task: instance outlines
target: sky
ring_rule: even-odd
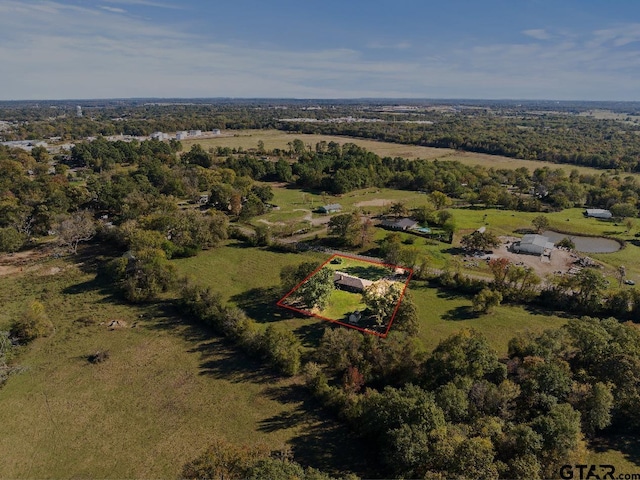
[[[640,101],[640,0],[275,0],[0,0],[0,100],[110,98],[174,98],[219,97],[252,98],[461,98],[490,99],[615,100]]]

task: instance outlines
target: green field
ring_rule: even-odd
[[[418,310],[420,319],[420,337],[427,349],[432,350],[443,339],[464,328],[474,328],[483,334],[499,355],[506,355],[509,340],[520,333],[530,332],[536,334],[548,329],[557,328],[566,323],[567,319],[551,312],[530,310],[519,306],[502,305],[495,308],[491,314],[476,316],[472,310],[471,297],[450,292],[427,286],[424,282],[412,281],[408,291]]]
[[[326,308],[319,312],[320,315],[329,319],[336,320],[347,323],[349,314],[357,310],[362,312],[366,307],[362,300],[362,296],[359,294],[337,289],[333,291],[329,300],[329,304]]]
[[[25,371],[11,377],[0,391],[0,452],[0,478],[177,478],[183,464],[201,453],[213,438],[222,437],[233,442],[251,444],[264,443],[273,448],[289,445],[301,463],[333,471],[354,469],[366,473],[362,451],[347,430],[315,408],[307,407],[306,393],[292,379],[282,379],[228,346],[209,332],[184,322],[173,308],[162,303],[154,307],[135,307],[123,304],[102,285],[94,281],[94,276],[60,260],[50,260],[37,273],[0,278],[0,302],[3,306],[0,328],[7,328],[9,321],[33,299],[41,300],[55,326],[54,335],[34,341],[18,359]],[[85,357],[99,350],[108,351],[110,356],[105,362],[93,365]],[[110,330],[105,323],[115,319],[126,322],[126,327]],[[44,274],[54,267],[64,269],[55,275]]]

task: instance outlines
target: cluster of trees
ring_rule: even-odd
[[[524,335],[510,340],[508,356],[500,359],[481,335],[472,330],[464,330],[446,339],[429,355],[402,339],[392,337],[382,344],[366,335],[341,329],[327,330],[317,351],[317,362],[305,366],[307,384],[316,396],[346,419],[363,437],[371,440],[392,476],[410,477],[537,478],[554,478],[563,464],[580,462],[586,440],[606,429],[633,431],[639,423],[640,390],[638,386],[640,333],[635,328],[612,319],[602,320],[585,317],[569,321],[566,327],[545,332],[539,336]]]
[[[589,166],[597,168],[618,169],[625,171],[640,171],[637,153],[640,149],[640,140],[636,134],[640,126],[616,121],[548,113],[542,116],[525,114],[513,115],[499,115],[481,110],[467,110],[463,113],[428,113],[428,119],[434,123],[386,122],[337,123],[283,122],[279,128],[302,133],[340,135],[370,138],[383,141],[455,149],[506,156],[510,157]]]
[[[582,174],[576,169],[567,174],[563,169],[546,167],[535,169],[532,173],[523,167],[513,170],[462,165],[458,162],[442,161],[410,160],[386,157],[382,158],[353,143],[318,142],[314,149],[302,147],[296,150],[293,140],[289,156],[297,159],[292,163],[280,157],[276,162],[245,154],[239,157],[228,157],[222,161],[221,166],[234,170],[237,174],[259,180],[276,180],[296,183],[300,187],[339,194],[366,187],[386,187],[429,192],[429,208],[437,212],[450,205],[453,199],[472,205],[496,206],[523,211],[541,211],[550,207],[559,209],[587,205],[604,208],[613,208],[613,214],[620,218],[637,216],[640,194],[640,184],[632,177],[605,173],[598,175]]]
[[[503,257],[489,260],[489,267],[493,277],[491,283],[463,275],[455,261],[445,267],[443,272],[434,276],[427,273],[423,278],[432,280],[445,288],[457,290],[473,295],[473,310],[479,313],[488,313],[494,307],[504,302],[517,303],[533,303],[552,309],[602,316],[611,316],[623,320],[640,321],[640,292],[634,288],[627,288],[609,292],[606,278],[595,268],[584,268],[574,275],[551,275],[544,284],[531,267],[516,265]],[[624,267],[617,272],[620,283],[625,279]]]
[[[184,466],[180,477],[193,480],[206,479],[246,480],[279,479],[320,480],[338,480],[318,470],[310,467],[305,468],[293,460],[291,452],[286,447],[275,451],[267,445],[258,445],[253,447],[233,444],[223,439],[215,439],[202,454]],[[341,479],[348,480],[357,480],[356,475],[346,475]]]
[[[223,305],[219,295],[212,292],[210,288],[202,287],[185,280],[180,287],[179,306],[194,319],[213,329],[220,334],[228,338],[250,355],[260,357],[277,370],[287,375],[295,375],[299,370],[301,365],[302,345],[296,336],[289,330],[270,324],[266,328],[246,316],[242,310],[236,307]]]

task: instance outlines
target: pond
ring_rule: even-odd
[[[549,230],[542,232],[544,236],[548,237],[550,241],[556,243],[565,238],[569,238],[574,242],[576,251],[587,253],[610,253],[618,251],[621,247],[620,243],[611,239],[600,237],[589,237],[570,234],[565,234]]]

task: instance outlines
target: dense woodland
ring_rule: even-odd
[[[633,103],[622,104],[595,102],[497,102],[480,105],[476,102],[400,102],[411,109],[391,111],[387,108],[395,104],[317,101],[218,101],[212,103],[205,100],[186,102],[118,101],[85,101],[85,117],[75,118],[75,105],[62,102],[45,102],[5,103],[0,106],[0,119],[11,123],[0,135],[4,140],[61,138],[68,141],[98,135],[148,135],[155,131],[267,128],[277,128],[293,132],[334,134],[369,138],[401,143],[450,148],[529,159],[589,166],[631,172],[640,171],[640,126],[637,118],[638,106]],[[598,108],[606,108],[629,115],[621,120],[605,120],[576,114]],[[337,122],[334,120],[347,117],[369,121]],[[318,120],[322,122],[289,121],[298,118]]]
[[[583,205],[617,209],[620,217],[637,217],[640,187],[634,178],[615,174],[588,175],[551,168],[499,170],[442,161],[429,162],[380,157],[353,144],[319,143],[309,150],[299,139],[287,150],[255,155],[224,149],[208,152],[197,146],[183,153],[179,142],[108,142],[102,138],[76,145],[69,156],[50,158],[45,149],[23,150],[0,147],[0,250],[12,252],[34,243],[38,237],[55,236],[63,249],[73,253],[80,243],[91,239],[117,247],[112,258],[104,261],[98,274],[110,279],[128,302],[153,302],[164,292],[173,291],[183,312],[285,375],[304,374],[311,395],[365,438],[382,461],[385,476],[425,478],[547,478],[556,476],[560,465],[580,461],[588,440],[598,434],[634,431],[640,427],[640,332],[621,320],[638,320],[640,296],[631,289],[625,298],[605,298],[598,274],[585,274],[573,284],[553,283],[541,290],[534,278],[494,263],[492,283],[472,281],[453,270],[432,276],[425,267],[416,280],[484,295],[484,309],[500,294],[500,301],[549,304],[571,311],[590,312],[592,317],[572,318],[566,327],[536,336],[522,336],[511,340],[507,357],[499,357],[479,333],[467,329],[443,341],[428,354],[415,337],[417,312],[408,295],[398,315],[397,326],[387,340],[345,329],[327,328],[318,348],[306,353],[295,334],[271,324],[265,329],[236,307],[223,304],[218,292],[177,277],[169,258],[196,255],[200,249],[217,248],[234,230],[228,226],[268,211],[273,195],[268,181],[275,180],[310,189],[338,194],[370,186],[425,191],[424,207],[405,213],[443,227],[448,222],[447,207],[479,204],[534,212]],[[296,475],[300,478],[329,478],[320,472],[304,469],[290,459],[219,442],[184,468],[185,477],[224,476],[228,478]],[[49,330],[36,305],[0,337],[0,367],[11,362],[12,342],[24,344]],[[316,266],[302,264],[282,273],[282,293]],[[380,256],[402,255],[405,248],[391,235],[377,246]],[[349,247],[349,218],[334,222],[332,234]],[[162,125],[141,122],[152,130],[175,128],[175,123],[156,115]],[[52,132],[61,126],[87,123],[85,118],[52,121]],[[257,246],[270,243],[257,231],[243,237]],[[197,204],[203,193],[208,194],[207,205]],[[208,106],[194,106],[205,116]],[[247,106],[246,119],[253,115]]]

